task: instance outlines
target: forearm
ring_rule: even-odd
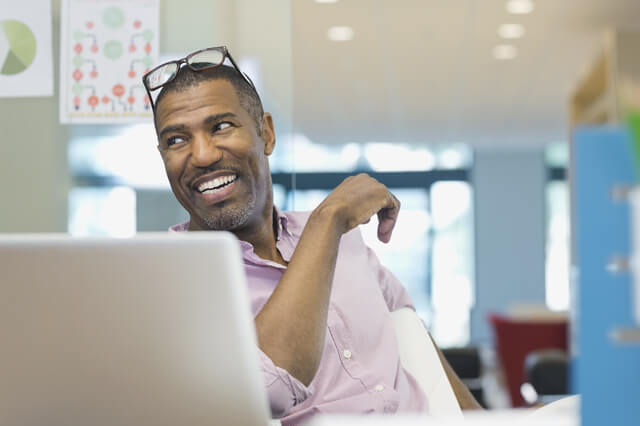
[[[297,247],[281,280],[269,299],[255,320],[259,345],[262,351],[269,356],[276,365],[286,370],[307,386],[314,377],[321,359],[325,336],[328,307],[339,242],[341,234],[331,217],[320,210],[313,213],[306,225]]]
[[[369,176],[361,174],[346,179],[314,210],[310,216],[286,271],[269,299],[255,320],[260,348],[277,366],[286,370],[305,385],[312,381],[321,360],[325,337],[329,301],[340,238],[344,233],[369,220],[376,213],[379,219],[378,236],[381,241],[388,242],[397,218],[400,203],[384,186]]]

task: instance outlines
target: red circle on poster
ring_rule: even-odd
[[[112,93],[117,97],[121,97],[124,94],[125,90],[124,86],[120,84],[115,84],[112,89]]]

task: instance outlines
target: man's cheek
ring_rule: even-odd
[[[180,163],[177,159],[170,157],[165,157],[165,168],[167,172],[168,177],[171,179],[176,179],[178,175],[179,177],[180,171]]]

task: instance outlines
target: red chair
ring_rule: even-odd
[[[514,319],[498,314],[489,314],[489,321],[493,328],[497,354],[504,373],[511,402],[513,407],[525,406],[526,404],[520,393],[521,385],[526,381],[524,363],[527,354],[535,350],[551,348],[560,349],[567,351],[567,334],[568,324],[566,320],[558,320],[554,321],[529,319]]]

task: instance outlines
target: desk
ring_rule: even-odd
[[[386,426],[390,425],[399,426],[538,426],[579,426],[579,396],[571,396],[554,402],[538,409],[518,409],[499,411],[466,411],[464,419],[437,419],[427,416],[414,415],[380,416],[324,416],[315,418],[306,425],[311,426]]]

